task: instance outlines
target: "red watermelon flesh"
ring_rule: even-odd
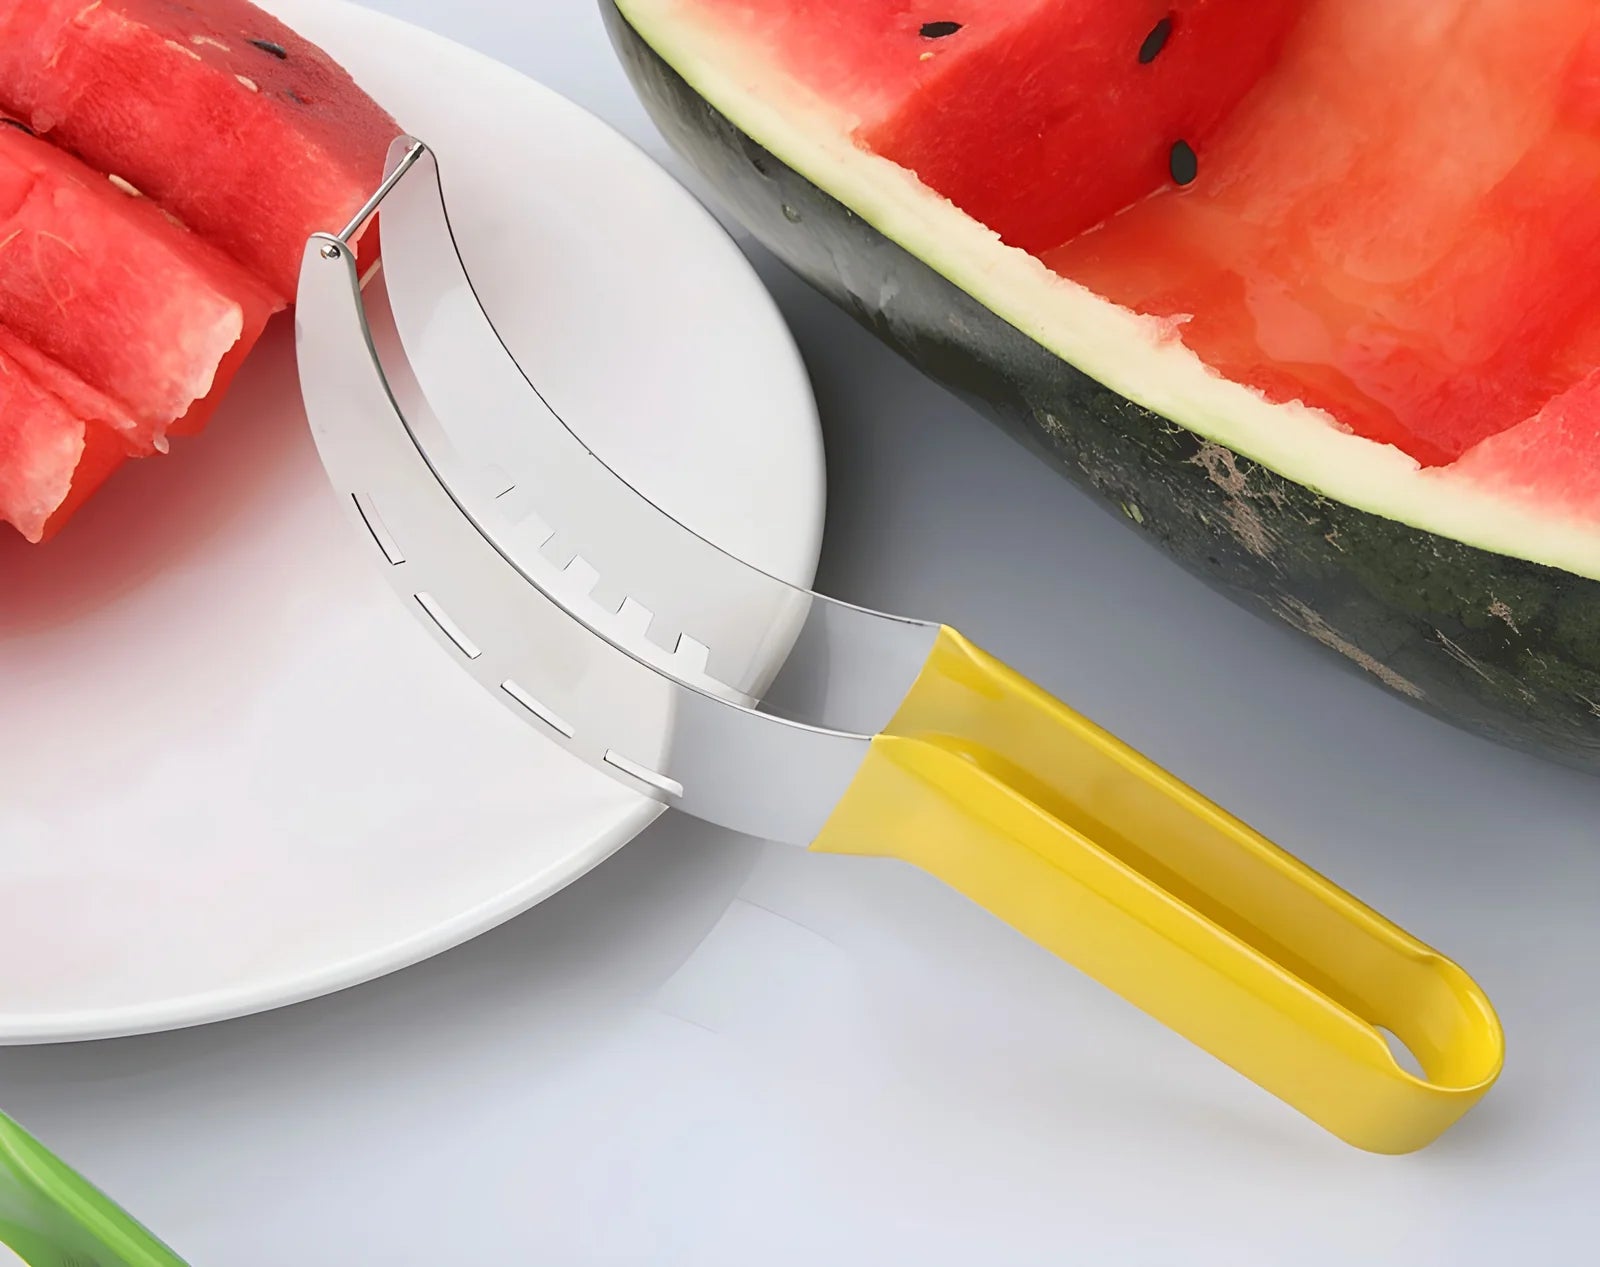
[[[0,5],[0,106],[29,121],[42,136],[131,183],[268,283],[282,300],[292,300],[305,241],[313,232],[341,230],[382,178],[385,154],[400,128],[330,57],[276,19],[243,0],[26,0]]]
[[[129,456],[122,435],[131,422],[126,410],[0,325],[0,360],[53,399],[41,403],[38,393],[22,394],[14,386],[0,413],[9,423],[9,438],[0,445],[0,522],[10,520],[31,542],[47,541]],[[78,423],[79,446],[64,447],[49,438],[58,435],[59,406]],[[40,418],[29,418],[29,404],[40,410]],[[22,443],[26,435],[36,439],[31,450]]]
[[[1315,0],[1271,73],[1199,153],[1199,179],[1134,204],[1106,224],[1043,255],[1055,270],[1138,312],[1181,320],[1177,334],[1209,367],[1280,402],[1304,400],[1365,437],[1397,446],[1426,466],[1449,465],[1470,451],[1475,469],[1507,460],[1520,472],[1507,480],[1568,490],[1600,515],[1593,474],[1600,466],[1600,409],[1590,374],[1600,360],[1600,13],[1594,0],[1543,0],[1535,15],[1523,0],[1444,4],[1437,0]]]
[[[82,450],[75,467],[63,473],[70,485],[44,525],[42,535],[33,537],[30,529],[23,530],[34,541],[50,540],[130,455],[125,435],[135,424],[126,409],[0,325],[0,353],[16,364],[84,424]],[[211,391],[166,430],[169,437],[198,435],[224,398],[234,375],[253,350],[253,340],[241,339],[225,356],[215,372]],[[61,472],[51,469],[51,458],[48,453],[36,455],[35,478],[44,473],[36,494],[46,506],[54,488],[59,492]],[[8,456],[0,456],[0,483],[7,479]],[[0,503],[0,522],[8,518],[4,505]]]
[[[29,344],[4,325],[0,325],[0,353],[14,362],[38,384],[57,398],[81,421],[123,435],[138,426],[125,406],[87,384],[80,378]]]
[[[932,5],[904,0],[788,0],[780,4],[735,0],[699,0],[695,8],[715,14],[731,31],[754,37],[823,100],[851,116],[859,144],[916,172],[923,182],[999,233],[1005,242],[1034,252],[1054,247],[1170,181],[1173,142],[1202,145],[1273,62],[1304,8],[1304,0],[1134,0],[1124,3],[1047,0],[950,0]]]
[[[1583,520],[1600,519],[1600,368],[1572,388],[1547,404],[1536,416],[1482,441],[1453,464],[1456,471],[1476,484],[1545,510]]]
[[[128,459],[117,434],[107,428],[90,424],[85,430],[83,453],[72,475],[70,488],[66,496],[51,514],[37,543],[47,542],[63,529],[72,518]]]
[[[1600,403],[1584,385],[1600,360],[1600,0],[1236,0],[1111,4],[1088,0],[953,0],[936,8],[894,0],[688,0],[697,18],[745,56],[751,83],[775,64],[839,116],[856,144],[905,167],[972,217],[1106,299],[1154,318],[1219,375],[1283,404],[1300,401],[1326,413],[1336,426],[1402,451],[1425,467],[1518,460],[1507,487],[1526,481],[1535,453],[1564,455],[1540,467],[1544,481],[1575,491],[1600,461]],[[1575,496],[1591,516],[1600,517],[1600,498]]]
[[[50,540],[130,456],[121,432],[111,423],[98,420],[101,411],[72,404],[76,400],[104,398],[68,374],[65,389],[59,379],[47,376],[40,381],[58,393],[75,415],[87,419],[83,452],[71,477],[70,489],[64,500],[56,507],[45,526],[41,541]],[[235,375],[254,350],[252,341],[240,340],[225,356],[215,372],[212,388],[205,398],[195,401],[183,416],[167,428],[168,437],[190,437],[201,433],[226,397]]]
[[[35,379],[0,343],[0,519],[11,522],[28,540],[39,542],[52,515],[67,498],[85,446],[85,425],[62,400]]]
[[[163,450],[168,427],[214,391],[222,363],[236,364],[256,341],[270,315],[281,306],[268,289],[221,253],[170,221],[148,201],[130,194],[70,156],[14,127],[0,127],[0,320],[11,333],[95,392],[94,402],[68,398],[86,420],[103,422],[119,432],[130,454]]]

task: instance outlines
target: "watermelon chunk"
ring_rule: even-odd
[[[1062,4],[1059,0],[946,0],[933,7],[901,0],[789,0],[777,5],[742,0],[700,0],[695,9],[760,44],[834,108],[848,116],[859,144],[916,172],[923,182],[999,233],[1005,242],[1033,251],[1054,247],[1169,181],[1174,143],[1203,144],[1274,60],[1304,7],[1303,0],[1135,0],[1131,3]]]
[[[327,54],[245,0],[0,0],[0,126],[0,170],[0,349],[11,377],[4,444],[0,446],[0,512],[34,541],[51,537],[126,458],[165,451],[169,436],[195,435],[207,424],[272,314],[292,300],[305,241],[313,232],[342,229],[381,179],[386,149],[401,129]],[[357,243],[363,256],[377,251],[376,232]]]
[[[85,421],[103,422],[121,435],[130,454],[164,450],[168,427],[212,393],[223,361],[234,364],[253,346],[280,301],[263,285],[217,250],[166,218],[156,207],[22,129],[0,126],[0,324],[94,393],[60,393]]]
[[[387,147],[401,129],[330,57],[279,21],[243,0],[31,0],[0,6],[0,107],[26,119],[41,134],[99,169],[128,181],[269,284],[282,301],[293,299],[304,242],[315,232],[341,230],[381,180]]]

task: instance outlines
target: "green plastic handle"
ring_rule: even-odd
[[[54,1155],[10,1118],[0,1113],[0,1244],[6,1245],[32,1267],[187,1267],[186,1263],[111,1200]]]

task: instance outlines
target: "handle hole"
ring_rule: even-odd
[[[1384,1026],[1377,1026],[1378,1033],[1382,1036],[1388,1046],[1393,1057],[1402,1069],[1420,1079],[1427,1080],[1428,1076],[1414,1053],[1398,1036]]]

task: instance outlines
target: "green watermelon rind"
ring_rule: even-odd
[[[1115,392],[1060,358],[767,149],[702,96],[611,1],[600,0],[614,46],[640,98],[669,143],[701,173],[730,212],[782,261],[918,367],[995,421],[1156,542],[1186,569],[1254,611],[1299,629],[1414,704],[1493,741],[1600,774],[1600,580],[1472,545],[1328,497]]]

